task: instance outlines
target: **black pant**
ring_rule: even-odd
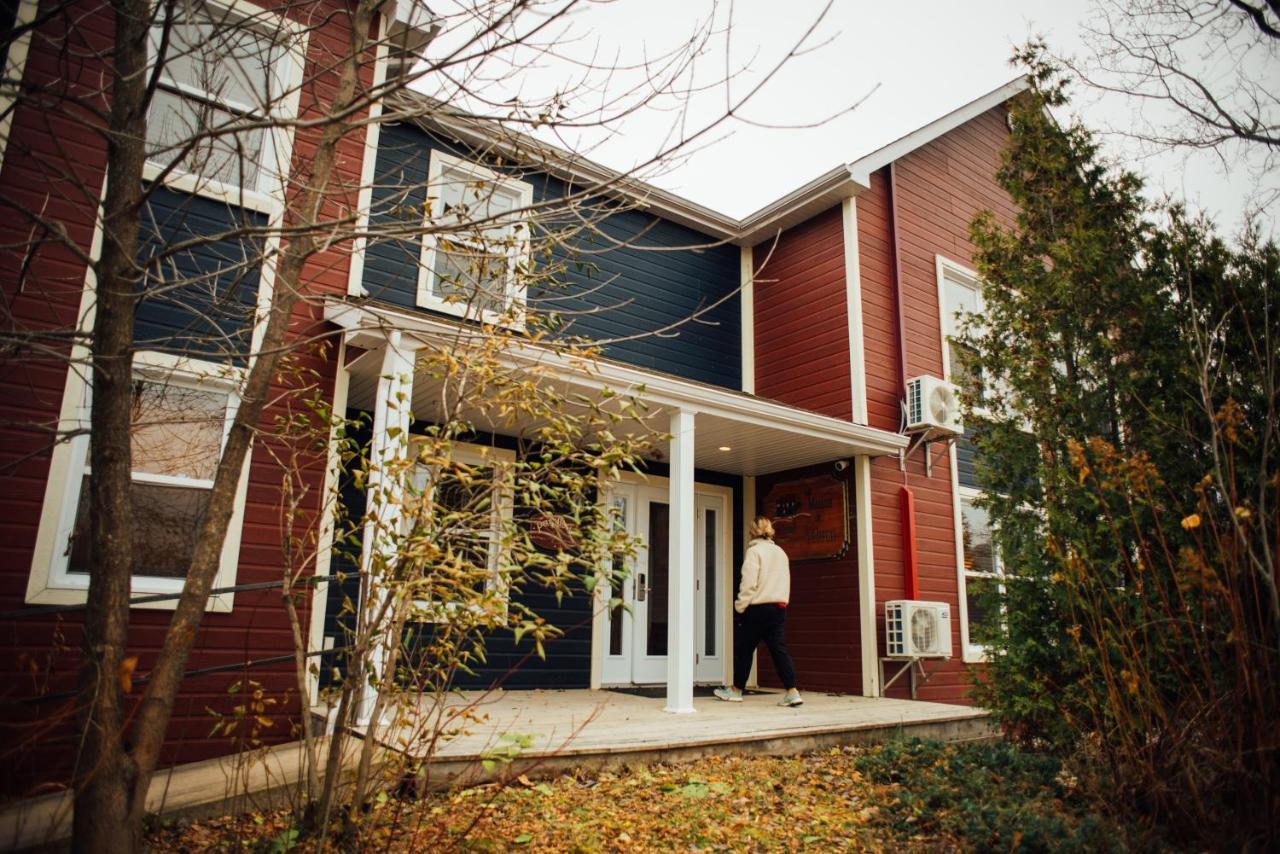
[[[785,608],[776,604],[749,605],[743,614],[734,616],[734,674],[733,685],[740,690],[744,688],[752,666],[752,656],[761,640],[765,642],[770,652],[776,671],[786,689],[796,688],[795,669],[785,641]]]

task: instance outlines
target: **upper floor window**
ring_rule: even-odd
[[[938,268],[944,367],[945,378],[964,388],[981,393],[982,374],[972,365],[973,350],[957,340],[962,336],[964,319],[968,315],[982,315],[984,310],[981,283],[975,274],[939,257]]]
[[[171,20],[160,18],[150,33],[151,62],[161,62],[158,84],[149,109],[147,131],[148,178],[172,164],[182,189],[223,198],[261,210],[278,191],[288,161],[290,136],[283,123],[296,114],[301,70],[301,36],[284,18],[259,10],[243,0],[210,0],[204,3],[179,3]]]
[[[526,293],[521,278],[521,268],[528,263],[529,233],[527,218],[522,212],[532,203],[532,185],[433,149],[428,174],[428,203],[424,226],[426,230],[418,282],[418,305],[477,320],[519,326]]]
[[[214,363],[140,351],[135,357],[130,434],[132,470],[128,495],[132,510],[133,594],[164,594],[180,592],[192,557],[196,533],[206,513],[227,432],[238,408],[240,370]],[[51,473],[46,492],[45,512],[51,516],[48,534],[42,521],[41,537],[49,540],[39,544],[27,601],[70,601],[87,590],[95,560],[91,530],[89,490],[89,445],[87,433],[78,435],[55,451],[54,471],[66,471],[64,478]],[[215,588],[233,582],[244,499],[244,476],[226,539]],[[87,425],[93,390],[82,384],[77,392],[81,402],[73,421]],[[223,603],[215,597],[216,610],[230,610],[230,596]],[[176,599],[155,606],[173,608]]]

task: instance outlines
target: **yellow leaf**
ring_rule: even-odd
[[[132,675],[136,668],[138,660],[137,656],[128,656],[119,663],[118,670],[118,676],[123,693],[130,693],[132,689]]]

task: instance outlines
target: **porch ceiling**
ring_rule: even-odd
[[[603,360],[588,371],[545,348],[525,346],[504,355],[512,373],[555,388],[562,396],[597,399],[606,389],[623,396],[637,395],[647,407],[642,419],[624,420],[612,429],[618,435],[666,433],[673,412],[683,410],[695,413],[694,455],[696,468],[740,475],[761,475],[864,454],[875,456],[895,453],[907,444],[906,437],[814,413],[771,400]],[[417,314],[335,301],[326,306],[326,317],[346,330],[347,344],[370,351],[347,362],[350,375],[348,406],[372,409],[381,368],[380,352],[391,330],[398,330],[410,346],[437,347],[457,338],[459,326]],[[415,378],[412,399],[414,416],[427,421],[439,420],[445,404],[443,383],[420,372]],[[534,421],[496,421],[474,407],[462,413],[481,430],[505,435],[529,435],[541,425]],[[669,442],[660,449],[661,462],[669,459]]]

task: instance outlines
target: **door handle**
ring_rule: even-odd
[[[636,601],[645,601],[647,596],[648,589],[647,584],[647,576],[643,573],[638,573],[634,583],[633,592]]]

